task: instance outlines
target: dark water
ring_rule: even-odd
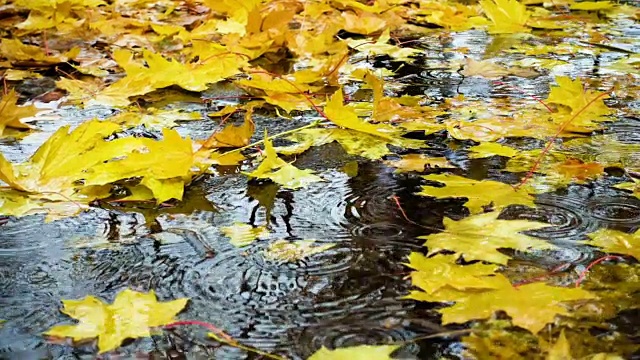
[[[315,169],[326,181],[293,192],[270,183],[250,182],[234,168],[220,170],[220,175],[201,178],[187,192],[184,203],[175,208],[151,209],[105,205],[76,217],[47,223],[41,215],[8,220],[0,228],[0,319],[5,320],[0,329],[0,357],[10,359],[58,358],[63,359],[93,358],[96,350],[90,345],[76,347],[47,343],[40,333],[57,324],[72,322],[59,311],[61,299],[76,299],[92,294],[110,302],[118,292],[128,287],[140,291],[155,290],[162,301],[187,296],[191,301],[178,318],[205,321],[216,325],[241,343],[302,360],[324,345],[331,348],[364,344],[406,343],[400,355],[404,359],[460,358],[463,350],[456,336],[409,342],[415,338],[464,327],[458,326],[441,327],[434,306],[401,299],[411,288],[404,263],[410,251],[424,251],[419,237],[442,227],[442,217],[459,219],[469,214],[460,199],[427,199],[414,195],[424,182],[418,174],[398,174],[383,164],[347,155],[336,143],[310,150],[295,161],[298,167]],[[537,208],[512,206],[503,211],[502,218],[539,220],[553,225],[530,233],[558,245],[557,249],[514,254],[516,268],[550,269],[569,262],[568,272],[575,275],[601,254],[596,249],[577,243],[602,226],[631,232],[640,226],[640,200],[610,186],[627,179],[622,171],[612,171],[598,181],[573,185],[537,197]],[[428,95],[435,103],[460,94],[472,99],[509,97],[526,101],[524,94],[480,78],[463,79],[455,72],[423,69],[445,65],[459,55],[443,54],[441,49],[466,46],[482,55],[495,40],[476,30],[453,35],[448,43],[438,43],[432,38],[424,40],[424,55],[397,77],[408,84],[404,93]],[[114,352],[126,358],[199,358],[246,359],[259,357],[208,339],[203,328],[180,328],[149,338],[132,341]],[[269,241],[258,241],[244,248],[233,247],[219,229],[236,222],[270,226],[271,239],[315,239],[320,243],[336,243],[334,248],[294,263],[279,264],[265,259],[262,253]],[[469,160],[465,148],[474,142],[455,142],[440,133],[428,136],[410,135],[428,142],[431,155],[444,156],[461,168],[455,172],[477,179],[488,178],[514,183],[518,177],[501,171],[505,159]],[[20,142],[3,139],[0,148],[12,162],[26,159],[61,123],[74,125],[93,117],[109,117],[111,109],[54,109],[55,120],[38,120],[39,132]],[[621,56],[615,53],[572,57],[572,67],[563,74],[598,79],[603,89],[610,85],[600,66]],[[609,127],[601,136],[612,136],[627,144],[640,144],[640,120],[631,116]],[[508,78],[508,83],[544,98],[554,73],[532,79]],[[257,116],[258,134],[265,126],[272,134],[310,122],[305,116],[288,121]],[[638,314],[630,311],[615,318],[621,332],[636,337]],[[209,125],[192,121],[179,127],[181,134],[202,138],[214,128]],[[350,178],[341,168],[352,160],[358,163],[358,175]],[[207,112],[202,103],[186,102],[171,105]],[[396,69],[398,64],[382,57],[374,65]],[[588,153],[599,156],[598,137],[593,137]],[[405,219],[392,197],[397,196],[411,222]],[[637,101],[611,105],[638,108]],[[637,28],[628,28],[628,34],[637,34]],[[218,87],[211,94],[225,92]]]

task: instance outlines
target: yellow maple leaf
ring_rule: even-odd
[[[455,175],[447,174],[433,174],[422,177],[427,180],[444,183],[445,187],[435,187],[427,185],[422,187],[422,191],[416,194],[424,196],[430,196],[439,198],[454,197],[463,197],[469,199],[465,204],[469,209],[472,214],[481,213],[487,208],[498,211],[509,205],[518,204],[534,207],[534,198],[525,191],[521,189],[515,189],[510,185],[495,181],[489,180],[478,181]]]
[[[147,293],[141,293],[129,289],[125,289],[117,295],[112,304],[106,304],[94,296],[88,296],[81,300],[63,300],[63,307],[62,312],[80,321],[75,325],[56,325],[44,333],[46,335],[61,338],[69,337],[76,341],[94,338],[98,337],[98,346],[100,354],[117,348],[124,340],[130,338],[151,337],[150,328],[166,325],[175,321],[174,316],[184,308],[189,299],[183,298],[165,302],[158,302],[154,290]]]
[[[591,240],[585,243],[592,245],[597,246],[606,252],[627,255],[635,257],[636,259],[640,259],[640,232],[635,232],[631,234],[611,229],[600,229],[597,231],[587,235]]]
[[[308,169],[302,170],[297,168],[278,157],[275,149],[270,138],[268,137],[265,129],[265,137],[264,141],[265,147],[265,155],[259,166],[252,172],[244,174],[250,177],[265,179],[269,179],[287,188],[294,189],[305,187],[314,182],[325,181],[313,173],[313,171]]]
[[[529,32],[531,29],[525,25],[530,17],[530,13],[523,4],[516,0],[481,0],[480,4],[487,17],[494,23],[489,29],[489,33],[510,33]]]
[[[544,328],[546,324],[553,322],[557,315],[568,316],[572,315],[562,303],[569,301],[592,299],[596,296],[585,290],[578,288],[565,288],[552,286],[542,283],[534,283],[515,287],[503,276],[498,274],[497,278],[501,279],[501,285],[498,289],[474,292],[465,292],[453,290],[449,291],[442,290],[431,295],[424,293],[421,300],[428,301],[456,301],[455,305],[438,310],[442,315],[442,321],[444,325],[454,323],[464,323],[468,321],[490,318],[497,311],[504,311],[511,317],[513,325],[521,327],[535,334]]]
[[[14,90],[10,90],[8,94],[4,95],[0,101],[0,135],[2,135],[6,127],[17,129],[32,129],[29,125],[25,124],[20,121],[21,119],[33,116],[38,112],[37,108],[33,105],[25,106],[17,106],[18,96]]]
[[[385,360],[392,360],[391,354],[401,346],[397,345],[382,345],[378,346],[368,345],[361,345],[357,346],[354,346],[338,348],[331,350],[323,346],[306,360]]]
[[[493,276],[499,268],[498,265],[477,263],[462,266],[456,263],[458,257],[454,255],[438,255],[431,257],[427,257],[419,252],[412,252],[409,256],[409,263],[405,264],[416,271],[411,271],[411,276],[412,284],[427,293],[432,294],[443,288],[450,287],[462,291],[469,289],[496,289],[500,287],[500,283],[495,281],[497,278]],[[412,298],[410,294],[407,298]]]
[[[549,224],[539,222],[520,220],[498,220],[499,212],[492,212],[484,214],[475,215],[456,221],[446,218],[444,220],[445,232],[419,237],[426,240],[425,244],[429,249],[429,254],[433,254],[443,250],[448,250],[463,256],[466,261],[479,260],[506,265],[510,257],[498,251],[499,248],[509,248],[524,251],[531,249],[547,249],[555,247],[540,239],[520,233],[524,231],[533,230],[549,226]]]
[[[602,117],[611,114],[612,110],[607,107],[603,100],[610,97],[604,93],[597,91],[585,89],[581,80],[577,78],[573,81],[570,77],[564,76],[560,76],[555,79],[558,86],[553,86],[545,102],[566,106],[569,110],[567,114],[578,118],[573,119],[571,124],[578,124],[591,125],[593,121],[602,121],[607,119]],[[567,116],[556,120],[560,123],[571,119]]]
[[[368,134],[373,135],[389,140],[393,140],[394,136],[399,132],[395,129],[386,125],[375,125],[359,119],[354,110],[348,107],[343,104],[344,100],[342,88],[340,88],[337,92],[333,94],[324,109],[326,116],[334,123],[339,126]]]

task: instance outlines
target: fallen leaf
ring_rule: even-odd
[[[415,270],[411,272],[412,285],[416,286],[428,294],[432,294],[441,289],[447,287],[451,287],[457,290],[464,291],[470,289],[496,289],[500,287],[496,282],[493,276],[500,267],[496,265],[490,264],[475,263],[468,265],[459,265],[456,263],[458,257],[454,255],[438,255],[431,257],[427,257],[421,253],[413,252],[409,255],[409,262],[407,266]]]
[[[520,233],[524,231],[533,230],[549,226],[549,224],[531,221],[519,220],[500,220],[498,211],[485,214],[475,215],[457,221],[447,218],[443,219],[445,232],[418,237],[427,241],[423,244],[429,248],[429,256],[443,250],[451,251],[463,256],[466,261],[480,260],[499,264],[506,265],[510,257],[498,251],[501,247],[523,251],[531,249],[537,250],[554,248],[554,246],[540,239]]]
[[[149,328],[163,326],[175,321],[174,316],[184,308],[189,299],[183,298],[166,302],[158,302],[154,290],[147,293],[140,293],[129,289],[125,289],[117,295],[112,304],[106,304],[94,296],[87,296],[81,300],[63,300],[63,307],[62,312],[80,321],[77,325],[56,325],[43,334],[60,338],[68,337],[76,341],[98,337],[98,346],[100,354],[116,349],[127,338],[133,339],[151,336]]]
[[[570,316],[569,311],[563,306],[563,302],[596,298],[592,293],[579,288],[566,288],[550,286],[543,283],[535,283],[514,287],[505,279],[501,288],[497,290],[485,291],[474,293],[460,294],[462,298],[450,300],[456,301],[456,305],[439,310],[442,315],[442,325],[453,323],[462,323],[472,320],[489,318],[497,311],[504,311],[510,316],[514,325],[526,329],[535,334],[544,328],[546,324],[553,322],[557,315]]]
[[[549,350],[547,355],[546,360],[572,360],[573,358],[571,355],[571,348],[565,334],[564,329],[560,332],[560,335],[556,341],[553,345]]]
[[[488,142],[483,142],[480,144],[469,148],[470,153],[468,157],[473,159],[478,158],[484,158],[494,156],[512,157],[518,154],[518,150],[508,146],[502,145],[498,143]]]
[[[252,172],[246,174],[247,176],[256,178],[269,179],[287,188],[294,189],[307,186],[312,183],[324,180],[316,175],[310,170],[301,170],[283,160],[278,157],[271,139],[267,137],[266,129],[264,141],[265,147],[265,155],[259,166]]]
[[[373,135],[389,140],[393,140],[394,136],[397,132],[396,130],[388,126],[382,125],[374,125],[359,119],[356,113],[348,107],[344,106],[344,101],[342,88],[340,88],[330,99],[324,109],[325,114],[332,122],[341,127],[354,130],[368,134]]]
[[[531,30],[526,24],[530,16],[530,12],[525,8],[527,7],[516,0],[481,0],[480,4],[487,17],[494,23],[489,29],[489,33],[504,34],[528,32]]]
[[[402,156],[401,160],[385,161],[386,164],[397,168],[396,172],[407,172],[411,171],[422,172],[429,169],[436,168],[456,168],[444,157],[430,157],[423,154],[410,154]]]
[[[248,109],[242,125],[237,126],[230,124],[220,131],[213,133],[202,145],[205,149],[214,148],[241,147],[248,145],[252,136],[253,136],[255,130],[255,126],[251,118],[253,111],[252,109]]]
[[[394,351],[398,349],[400,345],[382,345],[378,346],[368,345],[361,345],[359,346],[354,346],[341,348],[337,348],[334,350],[330,350],[323,346],[308,358],[307,360],[392,360],[391,355]]]
[[[595,232],[587,235],[591,240],[585,243],[601,248],[605,252],[632,256],[637,259],[640,259],[640,232],[635,232],[631,234],[611,229],[600,229]]]
[[[24,106],[17,106],[18,96],[14,90],[12,90],[5,94],[0,101],[0,135],[2,135],[6,127],[17,129],[31,129],[31,126],[25,124],[20,121],[21,119],[30,117],[35,115],[39,111],[34,105]]]
[[[495,181],[489,180],[478,181],[451,174],[430,174],[422,177],[426,180],[444,183],[445,187],[436,187],[428,185],[422,186],[422,191],[416,194],[424,196],[430,196],[438,198],[457,197],[469,198],[465,204],[472,214],[482,213],[488,209],[492,209],[498,211],[512,204],[518,204],[535,207],[534,198],[522,189],[516,189],[510,185]]]

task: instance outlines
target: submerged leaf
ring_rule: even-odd
[[[240,247],[246,246],[254,242],[256,239],[268,237],[269,233],[267,229],[263,226],[255,227],[251,225],[237,222],[230,226],[222,227],[221,230],[225,235],[231,239],[230,243],[235,246]]]
[[[294,262],[313,255],[328,250],[336,245],[333,243],[314,245],[317,241],[313,240],[300,240],[292,242],[280,239],[270,244],[263,252],[265,259],[277,262]]]
[[[423,172],[428,169],[437,168],[456,168],[444,157],[431,157],[420,154],[410,154],[402,156],[402,159],[393,161],[385,161],[386,164],[397,168],[396,172],[406,172],[410,171]]]
[[[63,300],[64,308],[60,311],[80,321],[77,325],[57,325],[45,332],[45,335],[63,338],[69,337],[76,341],[97,337],[100,354],[117,348],[125,339],[151,336],[150,328],[165,325],[175,321],[174,316],[183,309],[189,299],[183,298],[166,302],[158,302],[154,290],[147,293],[140,293],[129,289],[125,289],[117,295],[112,304],[106,304],[94,296],[88,296],[81,300]]]

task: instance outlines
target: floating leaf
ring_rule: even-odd
[[[467,265],[460,265],[456,264],[457,256],[451,255],[438,255],[431,257],[427,257],[420,253],[412,252],[409,256],[409,267],[415,270],[411,274],[412,284],[420,288],[428,294],[432,294],[441,289],[448,286],[461,291],[469,289],[495,289],[499,288],[499,284],[495,281],[497,278],[490,276],[495,274],[499,267],[496,265],[490,265],[479,263]]]
[[[488,209],[499,210],[509,205],[518,204],[534,207],[534,198],[521,189],[515,189],[510,185],[495,181],[487,180],[478,181],[454,175],[446,174],[430,174],[422,177],[427,180],[444,183],[445,187],[423,186],[421,192],[417,193],[418,195],[435,197],[439,198],[454,197],[464,197],[469,199],[464,205],[468,207],[472,214],[481,213]]]
[[[368,134],[373,135],[389,140],[393,140],[393,136],[397,131],[388,126],[382,125],[374,125],[359,119],[357,115],[351,108],[344,106],[344,101],[342,89],[341,87],[330,99],[324,109],[324,111],[329,119],[334,123],[339,126]]]
[[[427,240],[425,244],[429,249],[429,254],[433,254],[443,250],[448,250],[463,256],[466,261],[479,260],[506,265],[510,257],[499,252],[498,248],[508,248],[523,251],[531,249],[549,249],[555,247],[544,241],[521,233],[522,231],[533,230],[549,226],[549,224],[522,220],[498,220],[499,212],[493,212],[485,214],[474,215],[458,221],[444,218],[445,232],[419,237]]]
[[[323,347],[310,356],[307,360],[392,360],[391,354],[401,346],[397,345],[382,345],[378,346],[366,345],[359,345],[361,346],[356,346],[340,348],[334,350],[330,350],[323,346]]]
[[[174,316],[184,308],[189,299],[183,298],[166,302],[158,302],[154,290],[147,293],[141,293],[129,289],[125,289],[117,295],[112,304],[106,304],[94,296],[88,296],[81,300],[63,300],[64,307],[61,311],[71,317],[80,321],[77,325],[57,325],[45,332],[45,335],[62,338],[69,337],[76,341],[98,337],[98,346],[100,354],[115,349],[126,339],[130,338],[134,339],[151,336],[149,328],[163,326],[175,321]]]
[[[313,182],[323,181],[323,179],[313,174],[312,170],[301,170],[281,159],[277,155],[271,139],[269,139],[265,130],[265,138],[264,142],[266,155],[260,165],[252,172],[245,175],[256,178],[269,179],[287,188],[294,189],[305,187]]]
[[[445,157],[431,157],[421,154],[409,154],[403,156],[402,159],[393,161],[385,161],[386,164],[397,168],[397,172],[406,172],[410,171],[423,172],[428,169],[437,168],[455,168]]]
[[[507,146],[502,145],[498,143],[488,142],[483,142],[480,144],[469,148],[470,153],[468,158],[484,158],[493,156],[497,156],[512,157],[518,154],[518,150]]]
[[[595,232],[587,235],[591,240],[586,243],[588,244],[600,247],[604,251],[608,253],[613,253],[627,255],[635,257],[636,259],[640,259],[640,232],[635,232],[632,234],[610,229],[600,229]]]

